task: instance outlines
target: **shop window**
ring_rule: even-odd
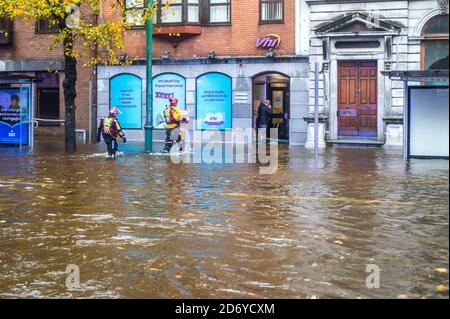
[[[209,16],[208,23],[211,24],[227,24],[231,23],[231,0],[209,0],[208,15]]]
[[[110,79],[110,108],[114,107],[118,107],[121,112],[120,117],[120,122],[123,129],[142,129],[142,79],[136,75],[125,73],[122,74],[119,74]]]
[[[60,97],[60,92],[58,88],[38,88],[38,117],[40,120],[39,126],[58,126],[61,124],[57,121],[53,120],[60,120],[60,115],[59,111],[60,103],[59,99]],[[51,121],[45,121],[49,119]]]
[[[0,18],[0,45],[8,44],[12,44],[13,40],[13,23],[10,19],[6,18]]]
[[[168,99],[174,97],[178,99],[178,107],[181,111],[186,109],[186,80],[183,76],[173,73],[164,73],[153,78],[153,122],[155,129],[164,129],[166,125],[163,115],[164,110],[169,104]]]
[[[60,126],[59,118],[60,120],[60,91],[59,87],[60,81],[58,73],[42,72],[37,72],[36,76],[37,80],[37,118],[39,118],[39,126]]]
[[[422,38],[423,38],[421,46],[422,70],[436,70],[449,69],[449,65],[448,61],[449,57],[449,19],[448,15],[439,15],[430,19],[424,27],[422,31]]]
[[[196,81],[196,107],[197,129],[206,130],[224,130],[232,128],[232,79],[227,75],[221,73],[213,72],[199,76]]]
[[[135,27],[141,27],[145,26],[145,21],[141,20],[147,3],[147,0],[125,0],[125,21],[129,24]]]
[[[260,23],[284,23],[284,0],[260,0]]]
[[[36,23],[36,33],[57,33],[59,32],[59,28],[58,25],[52,24],[51,24],[49,20],[45,19],[39,19]]]
[[[159,0],[160,4],[158,8],[157,18],[155,22],[160,25],[187,24],[200,24],[200,0]],[[168,3],[168,8],[165,7]]]

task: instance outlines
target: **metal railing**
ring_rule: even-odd
[[[35,118],[33,119],[34,127],[37,128],[39,127],[39,121],[44,122],[45,122],[62,123],[64,126],[65,120],[55,119],[45,119],[39,118]]]

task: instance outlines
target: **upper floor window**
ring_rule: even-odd
[[[160,4],[158,8],[157,18],[155,22],[159,24],[200,24],[200,5],[199,0],[160,0]],[[168,8],[164,7],[168,4]]]
[[[39,19],[36,23],[36,32],[39,33],[57,33],[59,29],[57,25],[53,24],[52,24],[46,19]]]
[[[260,0],[260,22],[263,23],[283,23],[284,21],[284,0]]]
[[[449,31],[449,16],[447,15],[437,15],[429,20],[424,27],[422,31],[422,35],[425,37],[432,37],[436,36],[443,35],[448,37]]]
[[[448,15],[439,15],[432,18],[427,22],[422,31],[422,35],[423,39],[421,45],[421,50],[422,70],[430,70],[449,69],[449,64],[448,60],[449,56],[449,24]]]
[[[13,27],[13,22],[8,18],[0,18],[0,45],[3,44],[11,44],[13,39],[12,33]]]
[[[142,18],[146,4],[147,0],[125,0],[125,21],[131,25],[132,25],[136,27],[141,27],[145,25],[145,21],[142,21]]]
[[[213,24],[229,24],[231,21],[231,0],[209,0],[208,13],[209,11],[209,18],[208,23]]]

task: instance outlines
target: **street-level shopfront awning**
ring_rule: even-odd
[[[404,158],[449,158],[449,78],[449,69],[445,70],[409,71],[382,71],[381,73],[394,81],[404,81],[404,86],[404,142],[403,150]],[[420,85],[409,85],[409,82],[416,82]]]

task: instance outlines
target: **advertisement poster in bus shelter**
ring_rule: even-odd
[[[169,104],[169,98],[173,97],[178,99],[178,108],[183,112],[186,108],[186,79],[179,75],[171,73],[167,73],[156,76],[153,80],[153,124],[156,129],[164,129],[166,125],[163,115],[164,110]]]
[[[136,75],[130,74],[121,74],[114,77],[110,80],[110,99],[111,107],[118,107],[121,113],[118,116],[121,125],[123,129],[142,129],[142,79]]]
[[[197,79],[197,128],[203,130],[223,130],[232,128],[232,79],[227,75],[219,73],[207,73]]]
[[[29,88],[0,88],[0,144],[17,144],[28,145],[29,141],[29,96],[30,92]]]

